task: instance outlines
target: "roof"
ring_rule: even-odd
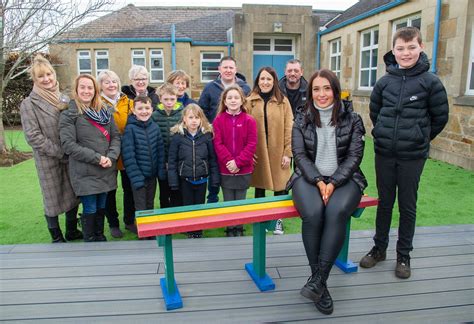
[[[371,10],[375,9],[391,2],[397,2],[393,0],[359,0],[358,2],[346,10],[338,17],[332,21],[328,21],[330,22],[324,26],[328,28],[340,24],[348,20],[358,16],[367,12]]]
[[[241,9],[235,8],[180,7],[137,7],[133,5],[128,5],[123,8],[85,24],[62,35],[61,40],[82,40],[111,39],[122,39],[171,38],[171,25],[175,23],[176,31],[176,38],[186,38],[194,41],[209,42],[227,42],[227,30],[232,27],[235,13]]]
[[[243,12],[241,8],[208,7],[171,7],[149,6],[135,6],[130,4],[118,10],[85,24],[62,35],[60,41],[74,42],[79,41],[85,42],[90,41],[103,41],[107,39],[117,41],[121,40],[152,39],[169,39],[171,35],[171,24],[176,26],[176,38],[178,39],[196,42],[217,43],[227,42],[227,31],[233,27],[235,14]],[[321,27],[343,11],[325,10],[313,10],[313,15],[320,17]]]

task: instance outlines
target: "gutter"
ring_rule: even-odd
[[[431,72],[436,74],[437,72],[437,64],[438,52],[439,34],[441,15],[441,0],[437,0],[437,4],[436,9],[434,27],[434,35],[433,42],[432,57]]]
[[[121,42],[125,43],[134,42],[152,42],[161,43],[165,42],[168,43],[172,42],[172,38],[98,38],[94,39],[77,39],[59,40],[55,42],[55,44],[76,43],[114,43]],[[190,38],[175,38],[175,42],[187,42],[193,45],[198,46],[220,46],[233,47],[234,45],[233,43],[225,42],[216,42],[198,41],[194,41]]]
[[[174,24],[172,24],[171,27],[171,53],[172,51],[171,59],[172,71],[176,70],[176,29]]]
[[[341,23],[328,28],[322,31],[318,31],[317,42],[318,43],[316,57],[316,68],[320,70],[320,50],[321,36],[332,32],[336,30],[347,26],[354,23],[365,19],[391,9],[407,2],[409,0],[398,0],[391,2],[381,6],[373,9],[362,14],[347,20]]]

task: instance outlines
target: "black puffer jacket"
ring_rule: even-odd
[[[152,87],[148,86],[147,87],[147,96],[151,99],[152,103],[152,106],[153,110],[156,110],[157,106],[159,103],[159,98],[157,94],[156,93],[156,89]],[[135,88],[131,85],[126,85],[122,86],[121,91],[125,94],[126,94],[129,99],[134,100],[137,95]]]
[[[414,159],[427,158],[429,153],[429,143],[442,131],[448,120],[449,107],[445,88],[437,76],[429,72],[429,62],[426,54],[422,53],[416,65],[409,69],[399,69],[393,55],[390,51],[384,57],[388,73],[376,82],[370,98],[370,117],[374,126],[372,133],[374,140],[375,153],[385,156],[403,159]]]
[[[338,167],[334,173],[329,178],[329,182],[333,183],[336,188],[342,185],[352,178],[360,188],[362,192],[367,186],[367,182],[359,166],[362,160],[365,144],[364,139],[365,129],[361,117],[352,110],[352,103],[348,101],[343,101],[343,105],[339,113],[339,121],[336,127],[336,140]],[[318,171],[315,165],[317,148],[317,139],[316,126],[313,121],[315,108],[311,106],[309,110],[300,107],[297,110],[292,132],[292,150],[296,165],[295,172],[290,179],[287,189],[291,188],[294,182],[299,176],[303,175],[308,182],[315,184],[324,178]]]
[[[199,131],[194,138],[184,129],[184,135],[178,133],[173,135],[169,149],[168,166],[168,180],[169,186],[173,189],[179,188],[180,177],[194,181],[209,177],[211,186],[219,186],[219,172],[212,140],[212,134]]]

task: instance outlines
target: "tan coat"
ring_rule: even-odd
[[[53,217],[70,210],[79,204],[79,200],[74,193],[70,183],[68,168],[68,161],[60,145],[59,132],[58,126],[60,113],[58,110],[34,92],[31,92],[30,96],[23,100],[20,109],[21,119],[24,132],[27,142],[32,148],[40,185],[43,197],[44,213],[48,216]]]
[[[246,107],[250,115],[254,117],[257,123],[258,142],[256,151],[257,159],[257,163],[252,177],[251,186],[274,191],[281,191],[285,189],[286,184],[290,177],[291,172],[291,168],[282,169],[282,160],[283,156],[292,157],[291,144],[291,136],[293,121],[293,116],[291,106],[286,96],[280,105],[274,96],[267,104],[267,123],[268,129],[266,135],[265,130],[264,101],[258,94],[252,93],[247,99]]]

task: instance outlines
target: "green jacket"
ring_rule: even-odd
[[[181,103],[177,102],[174,107],[172,111],[168,114],[164,108],[163,104],[161,103],[157,105],[157,109],[153,112],[152,116],[152,120],[157,123],[160,129],[164,145],[165,151],[165,161],[169,160],[168,159],[168,155],[169,147],[171,140],[171,136],[170,129],[180,121],[182,113],[182,111],[184,108]]]

